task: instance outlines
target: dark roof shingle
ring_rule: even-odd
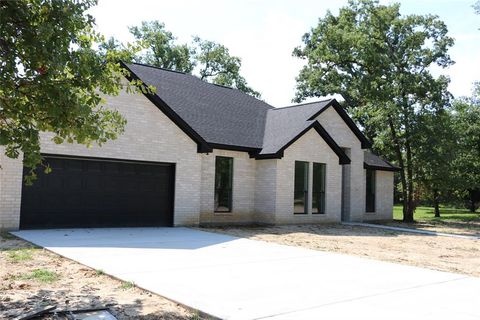
[[[335,108],[338,103],[332,99],[281,108],[275,108],[265,102],[248,95],[236,89],[208,83],[192,75],[184,73],[136,63],[128,64],[121,63],[132,73],[131,77],[140,79],[147,85],[155,86],[156,90],[154,95],[146,94],[152,101],[175,121],[185,129],[189,135],[198,140],[204,147],[208,143],[206,150],[221,146],[227,146],[246,149],[260,156],[270,156],[276,154],[309,128],[314,128],[326,138],[343,163],[350,160],[328,134],[312,117],[318,114],[325,108],[333,104]],[[395,167],[373,155],[368,156],[369,161],[365,160],[365,165],[386,166]],[[357,136],[364,138],[363,134],[356,132]],[[359,131],[355,125],[355,130]]]
[[[400,170],[400,168],[392,164],[385,160],[384,160],[377,155],[368,150],[367,150],[365,151],[364,152],[364,163],[366,168],[368,168],[380,170],[392,171],[396,171]]]
[[[273,107],[264,102],[235,89],[208,83],[192,75],[139,64],[127,64],[128,68],[145,83],[156,87],[156,93],[166,104],[195,130],[207,143],[230,145],[260,149],[262,145],[266,114]]]
[[[296,136],[305,129],[312,124],[313,120],[308,120],[311,116],[317,113],[328,105],[331,100],[326,100],[313,103],[305,104],[294,106],[272,109],[268,110],[267,114],[264,137],[263,138],[263,148],[260,154],[271,154],[275,153]]]

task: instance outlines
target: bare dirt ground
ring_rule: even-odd
[[[406,223],[399,221],[393,221],[387,222],[381,222],[381,224],[391,226],[417,229],[421,230],[425,230],[443,233],[449,233],[453,234],[473,236],[480,237],[480,221],[454,221],[456,222],[448,221],[418,221],[414,223]]]
[[[105,275],[101,270],[94,270],[45,250],[35,247],[24,241],[9,235],[0,235],[0,319],[9,319],[28,312],[41,306],[50,305],[58,305],[58,309],[73,309],[109,306],[113,314],[119,319],[151,320],[158,319],[201,319],[197,314],[171,301],[136,287],[131,283],[125,283]]]
[[[297,225],[262,227],[229,227],[203,228],[204,231],[211,231],[251,239],[307,248],[317,250],[334,252],[360,256],[368,258],[410,265],[480,277],[480,240],[474,240],[437,236],[419,235],[365,227],[351,226],[337,224],[323,225]]]

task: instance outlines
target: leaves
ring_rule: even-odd
[[[198,75],[202,80],[213,83],[238,89],[246,93],[256,97],[260,97],[260,93],[249,87],[246,80],[240,73],[241,63],[241,58],[230,55],[228,48],[218,43],[212,41],[204,40],[198,37],[194,37],[192,44],[180,44],[176,43],[176,38],[171,32],[166,30],[164,24],[158,21],[144,22],[139,26],[129,27],[130,31],[137,41],[137,46],[144,48],[133,58],[137,62],[144,63],[163,68],[188,73],[192,73],[198,70]],[[111,45],[116,47],[120,45],[112,41]]]
[[[458,187],[463,190],[480,188],[480,100],[478,95],[480,92],[480,86],[477,82],[473,96],[469,98],[464,97],[454,100],[453,105],[453,130],[456,140],[455,152],[456,156],[453,165],[458,182]]]
[[[415,15],[401,16],[400,11],[400,4],[381,5],[376,0],[350,0],[347,6],[340,9],[338,16],[328,12],[311,31],[303,36],[303,45],[293,50],[293,55],[306,61],[297,78],[297,88],[295,100],[300,101],[308,97],[320,97],[333,94],[340,94],[344,98],[353,117],[365,128],[365,132],[374,143],[374,148],[393,159],[402,167],[401,176],[403,197],[408,199],[410,212],[412,212],[414,188],[417,181],[416,170],[417,137],[424,126],[420,123],[424,114],[434,114],[448,105],[450,97],[447,88],[449,79],[442,76],[435,78],[430,72],[431,66],[447,67],[453,63],[448,54],[448,50],[453,44],[453,39],[447,35],[448,31],[445,24],[434,15]]]
[[[139,42],[138,44],[145,48],[144,52],[135,57],[136,61],[163,68],[189,73],[193,70],[195,63],[191,59],[192,49],[185,44],[175,44],[176,39],[170,31],[165,30],[165,25],[158,21],[147,22],[143,21],[141,25],[128,28],[132,34]]]
[[[230,55],[228,48],[212,41],[203,40],[195,36],[194,41],[196,48],[194,57],[200,69],[199,73],[202,80],[208,81],[217,84],[236,88],[246,93],[256,97],[260,97],[260,93],[254,90],[248,86],[246,80],[240,75],[241,59]]]
[[[97,2],[90,0],[77,1],[71,0],[31,1],[0,1],[0,19],[2,26],[0,33],[0,142],[5,148],[5,153],[8,157],[17,158],[23,153],[24,166],[31,168],[31,175],[25,178],[30,182],[36,177],[33,170],[42,160],[40,153],[40,132],[54,132],[54,143],[61,143],[65,141],[85,144],[102,143],[115,138],[122,133],[126,122],[118,112],[101,108],[102,96],[119,94],[124,71],[117,62],[130,53],[128,48],[112,47],[112,43],[105,42],[101,35],[93,31],[94,23],[93,17],[84,13]]]

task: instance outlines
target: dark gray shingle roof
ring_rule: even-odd
[[[275,153],[314,122],[314,121],[308,119],[327,106],[331,100],[325,100],[312,103],[280,108],[277,108],[268,110],[267,114],[264,137],[263,138],[263,148],[260,154],[271,154]]]
[[[396,171],[400,169],[400,168],[392,164],[385,160],[384,160],[367,149],[365,152],[364,150],[364,162],[367,168],[368,168],[391,171]]]
[[[156,94],[203,138],[209,143],[231,145],[252,148],[262,148],[263,138],[266,114],[273,107],[262,101],[248,95],[236,89],[210,84],[192,75],[139,64],[127,64],[128,68],[144,82],[157,88]]]
[[[235,89],[208,83],[192,75],[141,64],[122,64],[133,73],[132,77],[141,79],[145,84],[154,86],[156,90],[155,95],[146,94],[149,99],[165,112],[192,137],[204,147],[206,143],[212,144],[215,149],[215,144],[239,148],[246,148],[255,152],[259,151],[258,155],[268,157],[276,154],[309,128],[315,128],[339,156],[340,162],[347,163],[348,158],[318,122],[311,118],[333,103],[336,108],[337,103],[333,99],[281,108],[275,108],[264,102]],[[369,163],[376,166],[386,166],[390,164],[373,155],[368,158]],[[353,130],[359,131],[352,122]],[[363,138],[362,133],[355,133]],[[346,120],[351,121],[345,113]]]

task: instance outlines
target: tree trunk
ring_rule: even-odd
[[[476,209],[475,202],[475,193],[473,189],[470,189],[468,190],[469,194],[469,210],[471,213],[475,213]]]
[[[439,202],[439,193],[437,189],[434,189],[433,192],[433,197],[434,207],[435,217],[440,217]]]
[[[404,215],[404,222],[410,222],[408,223],[414,222],[414,212],[415,208],[414,197],[414,192],[413,169],[413,163],[411,147],[411,137],[408,106],[407,108],[404,104],[405,130],[405,143],[407,175],[407,187],[408,196],[406,215]]]
[[[405,172],[405,167],[400,144],[395,128],[393,121],[393,119],[389,116],[389,124],[390,130],[394,144],[395,151],[399,165],[401,169],[400,174],[402,189],[403,214],[403,221],[407,221],[405,219],[408,214],[408,209],[407,182]]]

